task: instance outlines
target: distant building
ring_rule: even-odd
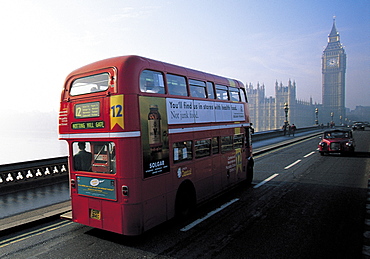
[[[251,83],[247,86],[247,93],[248,97],[251,120],[256,131],[263,131],[282,128],[285,121],[285,104],[288,104],[288,115],[287,119],[289,124],[295,124],[297,127],[310,126],[315,124],[315,110],[318,106],[317,104],[313,104],[311,99],[308,101],[296,100],[296,83],[289,80],[287,86],[283,86],[283,84],[276,81],[275,86],[275,97],[265,97],[265,86],[258,83],[255,89]]]
[[[360,121],[364,122],[365,121],[370,122],[370,106],[356,106],[355,110],[353,110],[349,112],[347,112],[348,123],[352,123],[356,121]]]
[[[327,125],[332,121],[337,125],[348,123],[355,118],[369,118],[365,115],[368,111],[368,107],[357,106],[355,111],[348,113],[353,118],[347,118],[345,104],[345,83],[346,61],[346,54],[343,47],[340,42],[340,38],[335,23],[334,18],[331,31],[328,37],[328,44],[323,52],[322,59],[322,104],[312,103],[312,98],[308,101],[296,100],[296,83],[289,80],[287,87],[281,84],[275,83],[275,97],[266,98],[265,93],[265,86],[258,84],[256,88],[250,83],[247,87],[251,118],[252,123],[257,131],[262,131],[282,128],[285,122],[285,113],[284,108],[286,103],[289,107],[287,120],[289,124],[295,124],[298,128],[301,127],[313,125],[317,123]]]

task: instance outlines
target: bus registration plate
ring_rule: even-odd
[[[90,218],[98,220],[102,219],[101,218],[101,212],[99,210],[91,209],[90,212]]]

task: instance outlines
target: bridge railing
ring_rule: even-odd
[[[277,129],[275,130],[263,131],[259,132],[255,132],[252,136],[252,140],[255,141],[259,141],[272,138],[277,137],[283,136],[283,130],[281,129]],[[298,133],[312,131],[318,129],[322,129],[315,125],[314,126],[310,126],[298,128],[297,129],[295,133]]]
[[[68,162],[67,156],[62,157],[58,157],[38,160],[14,163],[10,164],[0,165],[0,191],[9,191],[9,189],[13,189],[21,185],[21,184],[25,184],[31,187],[36,186],[42,183],[49,182],[55,182],[63,180],[68,178]]]

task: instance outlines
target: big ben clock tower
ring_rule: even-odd
[[[323,52],[322,59],[322,99],[323,109],[320,113],[321,121],[325,123],[333,121],[337,125],[338,125],[344,122],[345,114],[345,82],[346,60],[346,55],[343,47],[340,42],[340,38],[335,25],[335,19],[334,17],[332,29],[328,37],[328,44]]]

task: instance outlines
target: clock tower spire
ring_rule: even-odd
[[[330,33],[328,37],[329,37],[328,42],[331,43],[335,42],[339,43],[340,38],[339,37],[339,33],[337,31],[335,24],[335,18],[336,18],[334,15],[333,20],[333,25]]]
[[[321,113],[321,121],[326,122],[330,122],[333,121],[337,125],[343,122],[345,117],[345,83],[346,61],[346,54],[342,45],[340,42],[340,37],[336,27],[335,18],[334,16],[332,28],[328,37],[328,43],[322,55],[322,96],[323,110]]]

